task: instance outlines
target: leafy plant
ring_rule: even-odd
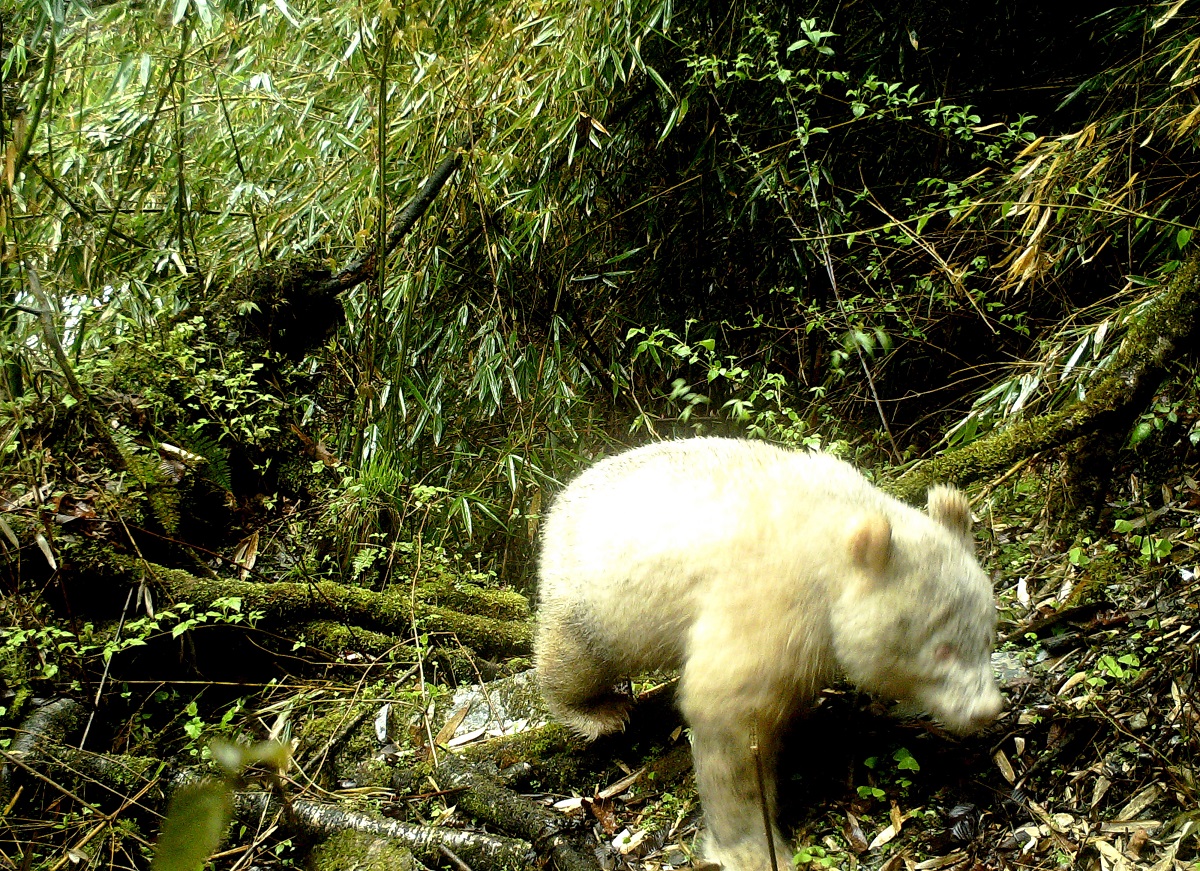
[[[1142,673],[1140,657],[1133,653],[1129,653],[1118,656],[1110,654],[1102,654],[1096,661],[1096,672],[1087,680],[1088,684],[1097,687],[1105,687],[1110,680],[1115,680],[1122,683],[1133,682]]]
[[[817,845],[804,845],[799,848],[792,859],[797,866],[806,865],[825,868],[832,867],[836,864],[836,857],[830,855],[824,847]]]
[[[920,771],[920,765],[907,748],[900,747],[893,752],[891,758],[896,767],[894,771],[884,769],[880,764],[880,758],[873,756],[864,760],[864,765],[887,783],[894,783],[902,793],[912,786],[912,781],[905,773]],[[856,787],[859,797],[881,800],[887,798],[887,792],[879,786],[873,784],[865,786]]]
[[[1140,528],[1140,524],[1124,519],[1117,519],[1114,523],[1114,531],[1120,534],[1125,534],[1129,542],[1137,551],[1141,559],[1147,563],[1158,563],[1166,559],[1170,554],[1174,546],[1170,539],[1157,537],[1149,533],[1133,531]]]

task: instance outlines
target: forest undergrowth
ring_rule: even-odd
[[[916,503],[930,467],[970,493],[981,559],[996,583],[1001,633],[994,660],[1009,706],[994,726],[969,740],[837,685],[791,731],[782,770],[782,820],[801,867],[917,869],[1200,869],[1200,539],[1200,264],[1197,255],[1200,18],[1192,0],[1143,4],[819,3],[802,12],[763,2],[679,5],[663,0],[342,4],[8,2],[1,11],[0,368],[0,870],[471,867],[662,868],[692,865],[702,818],[670,675],[630,675],[638,701],[628,732],[587,747],[547,720],[529,672],[539,520],[563,483],[596,458],[650,440],[722,433],[835,453]]]

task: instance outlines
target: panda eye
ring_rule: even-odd
[[[957,653],[953,645],[944,642],[937,645],[933,654],[935,661],[941,662],[945,662],[952,659],[957,658]]]

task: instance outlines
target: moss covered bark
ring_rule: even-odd
[[[289,582],[264,583],[226,578],[201,577],[179,569],[171,569],[116,552],[110,546],[88,539],[75,542],[68,550],[63,570],[91,583],[99,581],[120,585],[147,583],[159,588],[161,601],[190,603],[203,609],[224,598],[235,597],[241,600],[243,613],[259,612],[263,626],[290,629],[314,621],[333,621],[391,635],[396,643],[413,639],[414,635],[450,636],[477,653],[498,659],[529,654],[532,638],[527,599],[517,593],[462,584],[453,589],[444,581],[412,587],[393,587],[382,592],[326,581],[309,584]]]
[[[1140,321],[1130,329],[1111,367],[1092,389],[1086,399],[1071,407],[1005,427],[961,448],[944,453],[909,470],[893,481],[883,483],[884,489],[907,501],[919,503],[928,487],[936,483],[967,484],[1004,471],[1022,459],[1043,451],[1061,447],[1098,432],[1117,434],[1118,446],[1167,374],[1169,366],[1181,352],[1190,352],[1195,346],[1200,306],[1200,259],[1193,257],[1181,266]],[[1110,443],[1105,450],[1106,456],[1114,449]]]

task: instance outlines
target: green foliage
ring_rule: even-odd
[[[154,392],[148,398],[158,402],[158,414],[168,414],[174,405],[187,410],[188,428],[186,432],[189,442],[208,445],[232,442],[250,447],[261,446],[279,431],[279,401],[260,384],[264,362],[249,360],[244,350],[220,348],[211,337],[203,316],[196,316],[176,324],[162,339],[126,333],[114,338],[116,346],[138,359],[137,366],[152,366],[158,377],[146,380]]]
[[[856,790],[860,798],[882,800],[886,799],[886,792],[882,789],[878,787],[869,785],[859,785]]]
[[[226,781],[217,781],[181,786],[172,797],[164,823],[158,839],[152,864],[153,871],[199,871],[219,846],[225,835],[233,808],[233,789]]]
[[[1086,535],[1076,544],[1069,548],[1067,555],[1069,564],[1079,569],[1085,569],[1092,564],[1094,560],[1113,554],[1118,550],[1118,545],[1110,542],[1100,541],[1093,541],[1092,537]]]
[[[715,339],[709,338],[689,342],[688,334],[695,322],[687,321],[683,339],[667,328],[647,329],[635,326],[627,333],[626,342],[637,339],[631,358],[631,364],[643,357],[651,361],[654,368],[668,374],[679,369],[701,373],[702,383],[694,384],[682,377],[674,377],[668,397],[680,406],[676,420],[700,432],[725,420],[734,424],[748,436],[814,449],[822,448],[823,434],[815,429],[793,404],[793,392],[782,374],[770,371],[759,362],[741,366],[733,355],[718,357]],[[654,428],[650,416],[644,410],[634,421],[632,429]],[[714,396],[722,398],[715,415],[708,411],[714,404]],[[837,429],[831,426],[822,431],[826,438]],[[826,450],[838,451],[839,447],[833,440]]]
[[[92,623],[85,623],[75,632],[51,622],[31,622],[25,626],[14,626],[0,629],[0,670],[16,691],[51,681],[57,686],[66,686],[77,692],[82,691],[81,675],[88,671],[99,673],[104,671],[103,665],[121,652],[146,646],[153,641],[178,637],[205,624],[254,624],[261,615],[242,612],[240,600],[229,599],[216,601],[211,609],[201,612],[184,602],[158,612],[152,617],[141,617],[126,621],[117,634],[115,627],[98,631]]]
[[[818,845],[804,845],[799,848],[792,859],[797,866],[809,865],[820,868],[835,867],[837,863],[837,857],[831,856],[825,848]]]
[[[1146,563],[1158,563],[1166,559],[1170,554],[1174,546],[1170,539],[1157,537],[1147,532],[1136,532],[1143,527],[1140,522],[1123,519],[1117,519],[1114,523],[1114,532],[1126,535],[1128,542],[1138,554],[1141,560]]]
[[[444,488],[436,521],[503,554],[526,545],[543,493],[630,426],[662,436],[684,429],[736,432],[801,445],[888,442],[877,416],[911,425],[962,401],[981,381],[947,383],[950,370],[995,380],[989,364],[1038,348],[1041,362],[993,383],[949,437],[964,443],[1022,412],[1075,401],[1110,357],[1140,300],[1068,285],[1079,266],[1157,279],[1193,243],[1186,179],[1195,121],[1178,96],[1194,22],[1154,29],[1151,10],[1106,12],[1097,19],[1114,45],[1137,32],[1138,62],[1090,74],[1069,100],[1098,112],[1111,93],[1139,93],[1139,106],[1113,106],[1106,123],[1002,107],[983,80],[949,89],[937,47],[908,45],[865,11],[820,3],[805,12],[761,2],[723,11],[658,1],[443,4],[323,9],[309,1],[252,8],[208,2],[21,10],[34,25],[5,57],[27,104],[48,88],[25,163],[14,169],[12,218],[28,228],[22,254],[43,264],[80,372],[101,379],[114,356],[145,364],[116,374],[178,445],[203,459],[197,469],[228,490],[230,450],[271,446],[293,411],[346,466]],[[373,280],[345,292],[346,329],[314,359],[300,362],[313,390],[284,410],[263,386],[274,362],[247,359],[235,331],[194,314],[225,280],[298,253],[336,268],[380,247],[385,230],[435,164],[462,147],[462,169]],[[362,577],[387,562],[373,519],[416,516],[369,493],[339,565]],[[19,362],[12,376],[25,391],[41,362],[33,321],[22,314],[2,338]],[[140,476],[161,526],[173,529],[176,511]],[[28,303],[15,273],[8,297]],[[271,318],[248,298],[233,307]],[[1062,293],[1033,292],[1060,280]]]
[[[61,679],[64,666],[75,672],[78,668],[80,656],[95,650],[94,646],[82,643],[76,634],[55,625],[40,625],[27,628],[13,627],[0,630],[0,655],[7,663],[12,660],[20,660],[23,666],[21,670],[30,680],[52,680]],[[90,636],[94,628],[89,624],[84,629],[85,635]]]
[[[1103,654],[1098,657],[1095,663],[1095,667],[1089,674],[1086,680],[1087,685],[1097,690],[1105,688],[1112,682],[1123,684],[1133,683],[1143,672],[1142,661],[1136,653],[1127,653],[1122,655]]]
[[[177,440],[181,442],[181,446],[199,458],[199,469],[202,474],[223,490],[228,491],[233,488],[229,462],[229,452],[221,443],[218,436],[197,430],[194,426],[185,425],[177,428]]]
[[[167,814],[155,848],[152,871],[200,871],[223,840],[233,813],[233,790],[244,769],[254,764],[264,764],[276,771],[285,771],[290,763],[290,748],[278,742],[265,742],[253,745],[237,744],[226,741],[214,741],[208,748],[211,758],[219,764],[223,774],[221,778],[182,786],[172,795]]]
[[[168,634],[172,639],[205,625],[255,625],[261,618],[261,613],[254,611],[243,613],[241,600],[235,596],[215,599],[211,607],[204,611],[197,610],[191,603],[181,602],[168,609],[159,610],[152,616],[142,617],[127,621],[121,637],[110,640],[103,646],[103,655],[106,660],[122,650],[145,645]]]
[[[893,752],[891,758],[895,766],[894,771],[882,765],[879,757],[872,756],[865,759],[863,765],[875,775],[870,784],[856,787],[857,792],[861,798],[883,800],[887,798],[887,791],[878,784],[891,785],[903,795],[913,783],[906,773],[920,771],[920,765],[907,748],[900,747]]]
[[[906,748],[900,747],[893,754],[893,759],[896,763],[898,771],[919,771],[920,767],[917,761]]]

